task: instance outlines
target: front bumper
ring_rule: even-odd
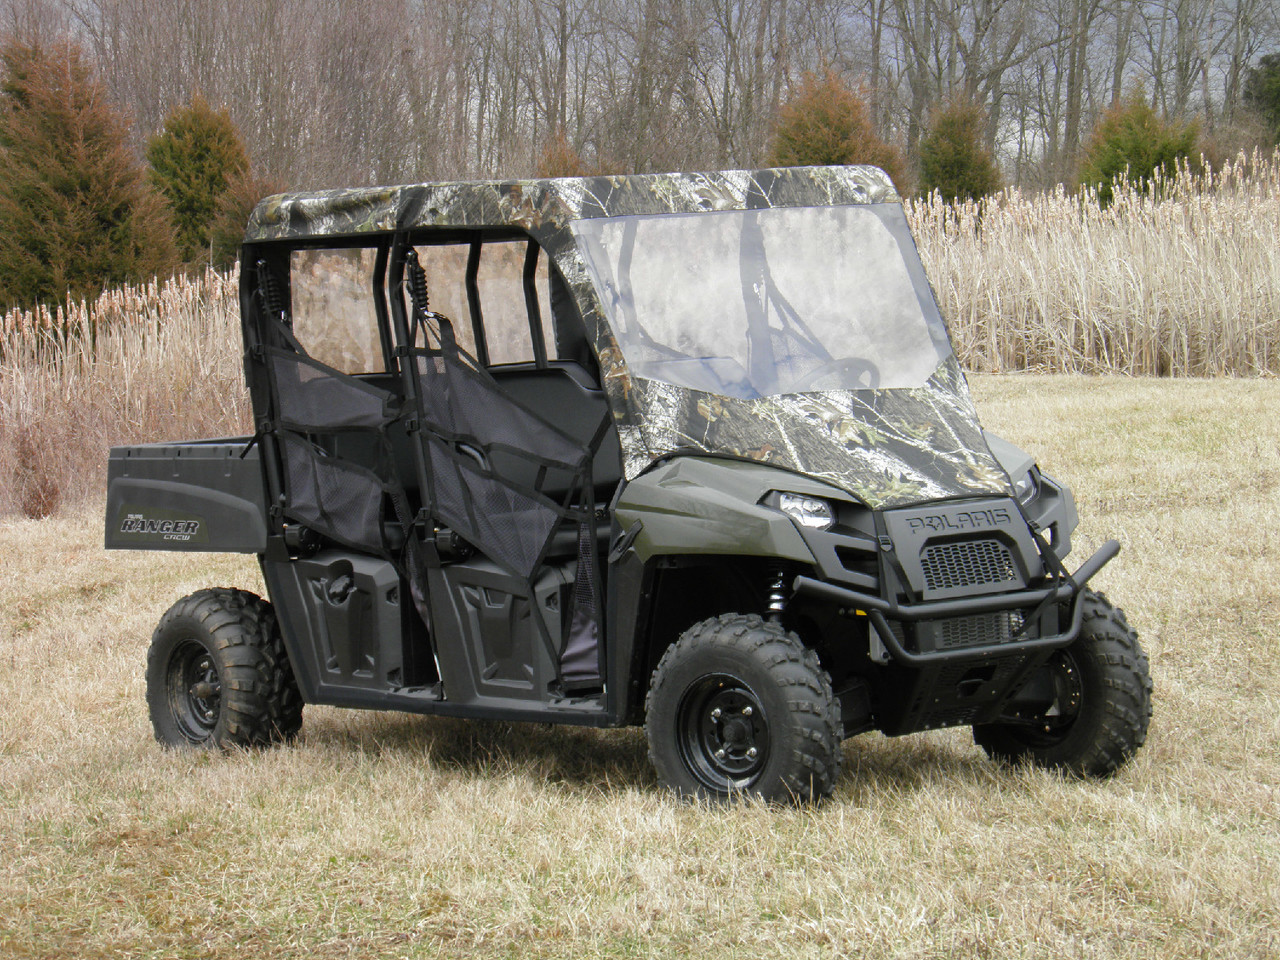
[[[1084,585],[1107,563],[1119,553],[1120,545],[1116,540],[1108,540],[1072,574],[1061,578],[1054,586],[952,599],[906,603],[801,575],[795,578],[792,585],[796,594],[805,594],[838,604],[844,609],[865,613],[891,656],[902,665],[916,667],[953,661],[975,661],[990,657],[1037,652],[1067,646],[1078,636],[1081,623],[1081,595]],[[1066,630],[1046,636],[1013,638],[997,642],[937,650],[908,650],[891,627],[890,621],[917,623],[948,620],[953,618],[1015,610],[1041,610],[1056,604],[1070,604]]]

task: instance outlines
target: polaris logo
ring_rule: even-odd
[[[165,539],[185,540],[195,535],[200,527],[200,522],[193,520],[162,520],[150,519],[137,515],[131,515],[123,520],[120,531],[127,534],[152,534],[163,535]]]
[[[906,521],[912,532],[917,534],[959,532],[997,527],[1013,523],[1013,516],[1007,508],[992,508],[951,513],[908,517]]]

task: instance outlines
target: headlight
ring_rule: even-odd
[[[776,506],[800,525],[806,528],[822,531],[830,529],[835,524],[835,512],[832,504],[824,500],[792,493],[779,492]]]
[[[1040,486],[1038,469],[1034,466],[1024,474],[1014,481],[1014,492],[1019,502],[1026,505],[1033,501],[1039,494]]]

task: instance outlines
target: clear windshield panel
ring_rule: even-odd
[[[571,226],[632,375],[707,392],[746,399],[779,394],[848,389],[884,389],[922,386],[952,350],[900,206],[896,203],[634,216],[575,221]]]

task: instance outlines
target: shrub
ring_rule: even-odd
[[[42,445],[37,445],[36,439],[39,434],[26,423],[17,429],[14,447],[13,486],[17,505],[22,515],[30,519],[46,519],[56,511],[61,495],[61,489],[47,450],[47,437]]]
[[[87,300],[0,313],[0,518],[14,513],[38,519],[93,498],[101,505],[108,446],[186,437],[242,435],[253,431],[250,407],[244,387],[237,273],[208,272],[192,278],[184,274],[165,281],[115,287]]]
[[[920,163],[921,193],[937,191],[945,201],[979,199],[1000,189],[1000,177],[993,158],[983,143],[984,112],[979,104],[969,101],[955,101],[933,113],[930,131],[921,144]]]
[[[905,165],[900,151],[876,136],[865,100],[847,87],[836,73],[828,69],[822,76],[806,73],[799,91],[793,99],[781,108],[768,163],[776,166],[869,164],[883,168],[901,192],[905,184]]]
[[[1097,191],[1099,201],[1105,208],[1113,199],[1113,183],[1122,178],[1144,194],[1157,177],[1168,179],[1175,175],[1178,159],[1192,156],[1196,146],[1198,129],[1195,123],[1183,125],[1161,121],[1139,90],[1105,113],[1094,128],[1083,154],[1080,176],[1080,185]]]
[[[163,130],[148,141],[146,155],[149,165],[149,181],[166,200],[176,230],[179,254],[189,264],[205,261],[210,255],[210,229],[217,212],[219,201],[232,181],[247,172],[249,160],[240,136],[226,111],[212,109],[202,96],[196,94],[189,105],[177,108],[166,119]]]
[[[545,143],[537,164],[536,175],[540,178],[571,177],[582,177],[592,175],[579,154],[568,141],[563,131],[559,130]]]
[[[247,169],[230,178],[227,188],[219,197],[216,209],[209,227],[209,244],[212,263],[215,269],[229,269],[237,260],[247,221],[253,209],[262,198],[283,192],[283,186],[269,178],[255,175]]]
[[[5,76],[0,87],[0,307],[94,296],[105,287],[170,271],[175,261],[171,229],[160,202],[150,190],[127,144],[128,125],[109,104],[105,89],[93,79],[78,48],[66,41],[46,48],[10,40],[0,51]]]
[[[1249,69],[1246,75],[1243,93],[1244,103],[1259,117],[1266,127],[1272,144],[1280,144],[1280,53],[1265,55],[1260,60],[1258,66]]]

